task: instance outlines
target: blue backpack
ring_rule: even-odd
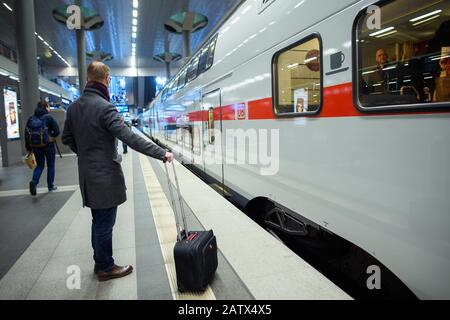
[[[49,143],[49,131],[47,123],[47,119],[45,116],[39,117],[34,116],[30,118],[30,119],[27,125],[27,129],[29,144],[32,148],[39,148],[46,147]]]

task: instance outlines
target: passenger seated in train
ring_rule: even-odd
[[[365,108],[387,107],[398,105],[414,105],[450,102],[450,5],[431,1],[427,8],[418,8],[414,5],[398,15],[399,5],[393,2],[382,5],[382,14],[392,17],[390,24],[382,27],[378,32],[367,27],[367,17],[361,18],[358,30],[358,47],[359,67],[358,76],[360,105]]]
[[[389,65],[388,55],[385,49],[380,48],[376,51],[375,60],[377,64],[374,70],[369,71],[368,76],[368,84],[369,92],[373,94],[374,93],[385,93],[389,91],[389,83],[392,78],[392,74],[391,70],[392,66]]]

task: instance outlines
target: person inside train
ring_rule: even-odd
[[[435,80],[435,90],[433,100],[433,102],[445,102],[450,101],[450,47],[443,47],[441,53],[441,58],[439,62],[440,67],[441,71],[439,75]]]
[[[403,98],[401,102],[406,103],[413,103],[424,102],[425,98],[424,93],[424,89],[425,85],[423,79],[423,75],[424,65],[423,60],[418,57],[419,48],[411,41],[408,41],[402,44],[402,56],[401,60],[398,64],[397,69],[398,74],[397,85],[400,90],[400,94]]]
[[[394,78],[391,69],[389,69],[389,57],[387,52],[384,48],[379,48],[376,52],[375,57],[376,63],[375,72],[370,73],[368,76],[368,81],[367,83],[369,92],[373,94],[374,93],[387,93],[389,90],[389,84],[390,80]]]
[[[434,36],[429,42],[427,46],[427,53],[430,58],[445,53],[445,48],[450,46],[450,19],[441,23],[438,29],[434,32]],[[431,63],[428,63],[425,71],[433,76],[433,78],[430,82],[429,85],[432,97],[432,102],[438,102],[440,93],[435,91],[441,91],[446,88],[439,88],[437,87],[445,82],[445,78],[443,75],[445,61],[441,58],[440,60],[431,60]]]

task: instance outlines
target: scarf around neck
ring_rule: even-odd
[[[94,89],[100,92],[104,99],[105,98],[109,103],[110,101],[110,96],[109,89],[103,84],[99,82],[91,81],[90,81],[86,84],[86,88],[84,89]]]

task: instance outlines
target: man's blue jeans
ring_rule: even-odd
[[[56,152],[55,145],[56,144],[52,143],[47,146],[43,148],[33,148],[33,152],[36,158],[37,166],[34,171],[32,180],[37,187],[42,174],[45,167],[45,161],[46,159],[48,168],[47,175],[47,184],[49,190],[53,189],[54,185],[55,173],[55,164]]]
[[[107,209],[91,209],[93,219],[92,222],[92,232],[91,236],[92,246],[94,250],[94,256],[95,266],[98,271],[105,272],[109,272],[113,268],[114,264],[112,242],[112,238],[113,228],[115,224],[117,212],[117,207]]]

